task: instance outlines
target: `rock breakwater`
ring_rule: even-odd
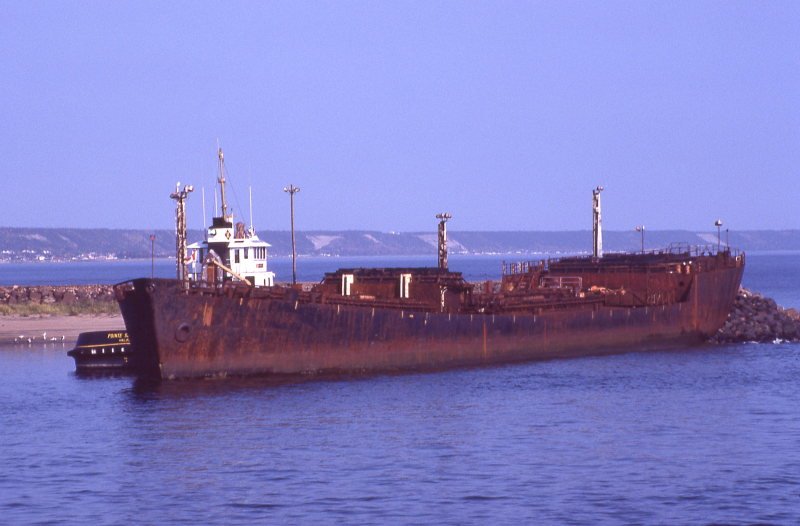
[[[725,324],[710,341],[714,343],[755,342],[772,342],[777,340],[790,341],[800,341],[800,313],[795,309],[785,309],[781,307],[772,299],[746,289],[740,288],[732,310]]]
[[[72,305],[98,303],[110,303],[115,301],[112,285],[75,285],[73,286],[16,286],[0,287],[0,304],[11,305],[45,305],[49,304]]]

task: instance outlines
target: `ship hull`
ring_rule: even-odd
[[[76,364],[76,372],[91,372],[124,371],[128,369],[128,361],[127,357],[119,356],[113,356],[97,358],[93,357],[90,358],[74,356]]]
[[[646,350],[703,343],[724,323],[738,289],[744,267],[737,266],[696,274],[685,300],[665,305],[624,307],[590,304],[536,313],[492,314],[433,312],[300,301],[296,292],[260,297],[256,294],[192,293],[176,280],[141,279],[117,285],[117,296],[135,352],[134,367],[139,374],[167,379],[230,375],[342,373],[366,372],[417,371]]]
[[[93,331],[81,333],[75,347],[66,354],[75,359],[76,372],[80,373],[97,372],[125,372],[130,371],[131,361],[131,345],[127,334],[121,330],[115,331]]]

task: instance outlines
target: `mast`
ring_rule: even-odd
[[[189,185],[185,185],[181,191],[180,187],[180,181],[176,185],[176,191],[170,194],[171,198],[176,201],[176,257],[177,279],[184,282],[188,276],[186,260],[186,246],[187,234],[186,211],[185,202],[188,197],[189,193],[193,191],[193,186]]]
[[[445,212],[436,215],[435,217],[440,220],[438,227],[438,268],[447,272],[448,268],[447,235],[446,230],[446,223],[452,216],[452,214]]]
[[[229,218],[227,211],[227,203],[225,193],[225,182],[226,182],[224,166],[224,156],[223,151],[220,146],[218,149],[218,176],[217,181],[220,185],[222,218],[227,221]]]
[[[593,196],[593,258],[601,258],[603,254],[602,241],[602,230],[601,207],[600,193],[605,189],[601,186],[597,186],[592,192]]]

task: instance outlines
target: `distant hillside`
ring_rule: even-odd
[[[149,258],[151,253],[150,232],[144,230],[16,228],[0,226],[0,261],[63,260],[109,258]],[[436,232],[391,233],[372,231],[303,231],[297,233],[298,253],[306,255],[334,255],[347,256],[370,255],[423,255],[436,253]],[[472,254],[576,253],[591,251],[591,233],[587,231],[539,232],[524,231],[509,232],[449,231],[448,235],[451,252]],[[800,250],[800,230],[780,231],[752,231],[730,232],[729,239],[732,246],[752,251]],[[673,242],[716,245],[717,232],[663,231],[645,232],[645,248],[662,248]],[[619,251],[640,250],[640,234],[633,231],[606,231],[604,235],[604,246],[607,251]],[[272,244],[272,255],[287,255],[291,253],[291,240],[289,231],[266,231],[260,233],[261,238]],[[173,231],[160,230],[155,232],[154,250],[156,257],[174,256],[175,251],[175,236]],[[190,241],[202,240],[202,232],[195,230],[189,232]],[[725,243],[726,235],[723,231],[721,242]]]

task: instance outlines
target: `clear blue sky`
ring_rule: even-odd
[[[718,216],[733,230],[800,228],[800,2],[567,2],[346,2],[39,2],[2,0],[0,40],[0,138],[3,196],[2,226],[172,228],[174,210],[168,195],[177,180],[199,188],[190,199],[190,227],[202,226],[200,187],[205,186],[210,211],[218,139],[223,147],[236,194],[235,212],[246,212],[248,184],[255,193],[255,223],[258,230],[288,230],[288,196],[280,190],[290,182],[303,188],[296,198],[298,229],[434,230],[437,211],[453,212],[452,230],[566,230],[591,228],[591,188],[604,184],[604,224],[606,229],[711,229]]]

